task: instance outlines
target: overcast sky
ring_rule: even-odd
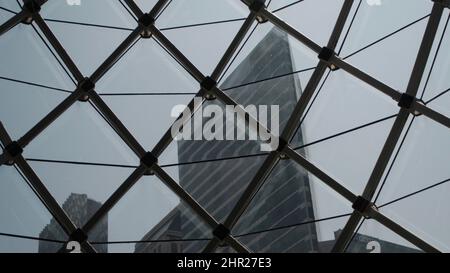
[[[173,106],[187,103],[198,90],[196,81],[152,40],[141,40],[98,83],[96,89],[100,94],[159,92],[188,94],[163,96],[103,96],[105,101],[144,147],[151,149],[174,120],[169,114]],[[27,158],[94,162],[137,166],[137,158],[89,104],[77,102],[26,148],[24,153]],[[339,69],[331,73],[305,120],[303,131],[306,144],[399,112],[395,102],[376,90]],[[379,199],[381,204],[449,178],[450,140],[448,129],[424,117],[418,117],[414,122]],[[394,121],[390,120],[308,147],[306,151],[309,159],[356,194],[362,192]],[[0,37],[0,76],[73,91],[74,85],[33,30],[24,24]],[[178,204],[178,198],[153,177],[144,177],[109,213],[109,240],[138,240]],[[405,91],[426,24],[425,19],[401,32],[351,57],[347,61],[401,92]],[[87,194],[92,199],[102,202],[132,173],[132,168],[97,167],[30,162],[32,167],[61,205],[72,192]],[[344,57],[409,23],[430,13],[432,1],[423,0],[381,0],[381,5],[370,6],[364,0],[340,54]],[[448,184],[386,207],[382,211],[442,250],[450,251]],[[0,174],[0,232],[37,236],[51,217],[13,168],[1,166]],[[20,137],[69,94],[0,79],[0,120],[14,139]],[[131,31],[99,28],[48,22],[50,27],[84,74],[90,75]],[[162,31],[205,75],[210,74],[243,22],[239,21],[206,26]],[[175,0],[157,20],[157,27],[164,28],[221,20],[244,18],[249,11],[237,0]],[[135,27],[135,22],[117,1],[81,0],[81,6],[69,6],[63,1],[50,0],[41,11],[42,15],[47,18],[131,28]],[[325,45],[332,30],[343,0],[307,0],[276,14],[321,45]],[[350,204],[310,175],[313,186],[316,218],[322,218],[350,212]],[[447,50],[441,50],[422,98],[427,101],[449,87],[450,57]],[[296,71],[317,65],[317,56],[295,40],[289,39]],[[230,73],[273,27],[269,22],[258,27],[229,70]],[[403,240],[377,223],[367,222],[360,233],[407,245]],[[0,237],[0,251],[37,249],[37,242]],[[318,223],[320,240],[334,239],[333,232],[343,227],[346,218]],[[446,94],[428,105],[450,116],[450,94]],[[160,159],[161,164],[177,163],[176,144],[172,144]],[[133,251],[134,245],[110,245],[110,251]],[[291,0],[273,0],[270,8],[275,9],[295,1]],[[297,73],[302,86],[306,86],[311,72]],[[0,6],[18,10],[14,0],[1,0]],[[448,31],[442,42],[442,49],[450,48],[450,35]],[[147,11],[156,1],[136,1]],[[12,15],[0,9],[0,24]],[[437,35],[441,35],[448,13],[446,9]],[[178,168],[165,169],[178,181]],[[419,98],[424,87],[423,82],[419,92]]]

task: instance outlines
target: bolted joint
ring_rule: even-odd
[[[339,69],[340,68],[330,62],[331,58],[336,55],[335,51],[332,49],[327,47],[323,47],[318,56],[319,59],[327,63],[330,70],[335,71]]]
[[[369,217],[370,208],[374,206],[374,204],[368,200],[361,196],[358,196],[356,200],[354,202],[352,206],[353,209],[358,212],[366,218],[370,218]]]
[[[89,92],[95,89],[95,83],[88,77],[86,77],[85,79],[78,84],[78,88],[82,91],[82,95],[77,99],[80,101],[85,102],[89,100]]]
[[[212,91],[217,85],[216,81],[210,77],[208,76],[204,78],[204,79],[200,84],[200,85],[204,92],[203,93],[203,97],[207,100],[212,100],[216,99],[216,97],[214,93]]]
[[[151,153],[152,152],[147,152],[140,160],[143,165],[148,168],[152,168],[158,161],[158,158]]]
[[[72,241],[77,241],[79,243],[83,243],[87,241],[88,237],[88,236],[82,229],[78,228],[69,236],[69,240]]]
[[[257,14],[256,17],[257,22],[263,24],[261,23],[265,23],[269,20],[267,18],[259,14],[261,10],[262,10],[267,7],[265,5],[265,0],[254,0],[250,2],[252,3],[247,3],[250,1],[244,1],[244,3],[248,4],[250,10],[255,13]]]
[[[288,156],[284,153],[284,149],[288,146],[288,142],[283,139],[280,136],[279,140],[279,144],[276,150],[279,154],[280,159],[288,159]]]
[[[140,17],[138,21],[143,28],[142,32],[140,34],[141,37],[145,39],[148,39],[152,37],[152,33],[149,28],[150,26],[154,24],[155,20],[150,14],[146,13]]]
[[[253,0],[249,5],[249,9],[253,12],[257,13],[261,11],[262,9],[266,8],[265,4],[265,0]]]
[[[154,24],[155,20],[150,14],[146,13],[145,12],[138,20],[138,22],[144,27],[149,27],[149,26]]]
[[[335,51],[332,49],[327,47],[323,47],[321,51],[319,53],[318,58],[322,61],[326,62],[327,63],[330,70],[335,71],[339,69],[336,65],[330,62],[331,58],[336,55]]]
[[[206,77],[205,77],[201,83],[200,82],[201,87],[207,91],[211,91],[212,89],[216,87],[217,84],[215,80],[208,76]]]
[[[319,59],[328,63],[335,54],[334,50],[331,50],[333,49],[327,47],[323,47],[318,56]]]
[[[140,17],[138,21],[140,25],[144,28],[140,34],[141,37],[145,39],[151,38],[152,34],[149,28],[150,26],[154,24],[155,20],[150,14],[146,13]]]
[[[262,24],[268,22],[268,19],[264,16],[258,15],[257,14],[256,19],[258,22],[258,23]]]
[[[405,109],[411,109],[412,106],[416,99],[415,97],[406,93],[403,93],[400,98],[398,102],[398,106]]]
[[[41,6],[37,1],[33,0],[26,0],[23,6],[23,10],[25,10],[31,13],[37,13],[41,10]]]
[[[230,235],[230,231],[227,227],[222,224],[219,224],[212,232],[215,237],[221,241],[222,241]]]
[[[5,151],[9,158],[8,162],[6,162],[6,165],[13,165],[14,163],[14,159],[18,156],[20,156],[23,152],[23,148],[15,141],[13,141],[4,148],[4,152]]]
[[[25,1],[22,9],[27,12],[28,15],[24,18],[23,17],[22,23],[30,25],[33,21],[33,15],[37,13],[41,10],[41,5],[37,2],[34,0],[27,0],[29,1]]]

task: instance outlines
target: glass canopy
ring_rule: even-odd
[[[139,0],[1,0],[0,8],[0,252],[131,252],[135,253],[248,252],[450,252],[450,198],[450,81],[449,0]],[[215,115],[231,106],[242,115],[220,117],[221,125],[200,128],[197,122],[208,124],[206,114]],[[279,144],[266,151],[268,139],[249,139],[263,130]],[[225,139],[209,139],[204,128],[226,133]],[[267,117],[251,110],[277,109],[278,123],[274,123],[274,111]],[[173,134],[176,123],[183,128]]]

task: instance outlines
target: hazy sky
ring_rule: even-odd
[[[151,149],[171,124],[170,111],[174,105],[187,103],[199,89],[195,80],[152,40],[141,40],[98,82],[96,90],[102,94],[158,92],[188,94],[164,96],[103,96],[105,101],[144,147]],[[138,165],[138,159],[89,104],[77,102],[24,150],[27,158],[50,159],[131,165]],[[330,74],[305,121],[302,133],[308,143],[396,113],[398,109],[394,101],[343,71],[339,70]],[[379,198],[381,204],[450,177],[450,137],[448,129],[424,117],[417,117]],[[362,192],[392,124],[390,120],[308,147],[306,151],[308,158],[356,194]],[[20,25],[0,38],[0,77],[22,80],[72,91],[75,87],[30,26]],[[109,213],[109,240],[138,240],[178,204],[178,198],[154,177],[144,177]],[[401,92],[405,91],[426,24],[425,19],[403,31],[351,57],[347,61]],[[31,162],[32,167],[61,205],[72,192],[88,194],[91,199],[104,202],[131,172],[132,168],[99,167]],[[369,6],[364,0],[340,54],[344,57],[430,12],[432,2],[425,0],[382,0],[380,6]],[[448,184],[386,207],[382,211],[444,251],[450,251]],[[0,174],[0,232],[37,236],[51,217],[13,168],[1,166]],[[14,139],[20,137],[69,94],[0,79],[0,120]],[[48,22],[50,27],[84,74],[90,75],[131,31]],[[206,26],[162,31],[205,75],[210,74],[243,22],[239,21]],[[175,0],[158,19],[157,26],[162,29],[183,25],[247,17],[248,9],[238,0]],[[47,18],[131,28],[135,28],[135,22],[117,1],[83,0],[80,6],[69,6],[63,1],[50,0],[42,9],[42,15]],[[327,43],[343,0],[307,0],[276,14],[322,46]],[[316,218],[322,218],[350,212],[350,204],[312,176]],[[450,35],[447,31],[442,42],[442,47],[423,97],[425,102],[449,87],[450,57],[446,49],[450,47]],[[317,65],[316,55],[294,39],[290,39],[296,71]],[[269,23],[259,25],[228,72],[237,66],[273,26]],[[360,233],[404,244],[403,240],[377,223],[367,222]],[[0,237],[0,251],[37,249],[37,242]],[[318,224],[320,240],[333,239],[333,232],[343,227],[344,218]],[[428,105],[450,116],[450,95],[446,94]],[[160,159],[161,164],[177,163],[176,144],[172,144]],[[110,251],[133,251],[134,245],[110,245]],[[273,0],[270,8],[275,9],[295,1],[291,0]],[[14,0],[0,0],[0,6],[18,10]],[[306,85],[311,73],[298,73],[302,86]],[[137,1],[147,11],[157,1]],[[440,37],[449,12],[446,8],[438,33]],[[0,9],[0,24],[12,15]],[[165,169],[178,181],[178,168]],[[419,97],[424,86],[422,82]]]

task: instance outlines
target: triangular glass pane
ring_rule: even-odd
[[[376,221],[374,220],[364,220],[361,226],[348,245],[346,252],[355,253],[421,253],[422,251],[412,244],[400,236]],[[339,235],[338,231],[337,235]]]
[[[97,83],[97,91],[101,94],[109,94],[130,93],[134,94],[153,93],[197,93],[199,89],[199,84],[167,53],[152,39],[142,39],[129,50],[129,52]]]
[[[44,18],[90,24],[105,25],[115,27],[123,27],[128,28],[136,26],[136,22],[122,5],[117,1],[89,0],[66,0],[64,1],[49,1],[43,5],[40,13]],[[101,16],[99,16],[98,11],[102,11]],[[102,29],[97,29],[97,31],[102,31]]]
[[[398,90],[406,90],[423,36],[427,22],[424,20],[366,49],[345,59],[350,63],[375,78]],[[346,41],[344,48],[348,45]],[[345,57],[348,55],[342,55]]]
[[[20,175],[14,167],[1,166],[0,169],[0,195],[0,215],[2,220],[0,222],[0,229],[2,233],[6,233],[52,240],[65,241],[67,237],[57,222],[51,218],[52,216],[27,183]],[[26,239],[15,239],[1,235],[0,238],[0,252],[41,252],[45,250],[45,246],[49,244],[53,244],[60,247],[62,244]]]
[[[36,159],[45,159],[69,161],[118,164],[131,165],[137,166],[138,159],[132,151],[95,109],[88,103],[78,102],[73,105],[57,119],[33,141],[28,145],[24,152],[25,157]]]
[[[22,24],[19,24],[3,35],[0,40],[0,62],[3,64],[9,64],[0,66],[0,76],[17,80],[30,82],[73,91],[75,87],[68,76],[31,26]]]
[[[319,167],[329,175],[341,183],[350,190],[356,194],[362,192],[370,176],[387,137],[389,131],[392,126],[394,118],[391,118],[360,129],[337,136],[332,135],[316,140],[307,140],[304,145],[299,145],[300,148],[306,145],[306,149],[297,149],[307,155],[307,159]],[[304,129],[304,134],[308,135],[307,129]]]
[[[361,4],[343,48],[342,56],[346,56],[350,54],[407,25],[419,19],[424,17],[430,13],[433,3],[428,1],[414,0],[370,0],[366,1],[361,1]],[[410,41],[406,40],[400,40],[395,36],[390,38],[395,41],[405,49],[408,45]],[[423,35],[423,32],[421,32],[416,35]],[[401,10],[401,16],[398,15]]]
[[[431,102],[426,105],[428,106],[434,110],[448,117],[450,117],[450,106],[449,108],[450,102],[450,89],[448,89],[445,93],[435,99]]]
[[[449,185],[450,179],[447,179],[434,184],[429,180],[428,186],[426,190],[415,193],[405,198],[382,207],[381,211],[394,221],[441,251],[446,252],[450,252],[450,237],[447,231],[449,210],[449,205],[448,196],[450,193],[450,189]]]
[[[146,150],[150,150],[156,145],[159,140],[170,127],[177,117],[172,112],[177,105],[187,105],[194,95],[190,94],[181,94],[179,95],[169,96],[165,95],[159,96],[109,96],[103,96],[104,101],[106,102],[139,142]]]
[[[301,33],[311,39],[316,43],[323,46],[326,45],[330,37],[341,9],[344,1],[341,0],[337,1],[317,0],[315,1],[304,1],[298,4],[277,12],[277,15]]]
[[[85,26],[70,24],[63,24],[49,21],[47,24],[79,69],[84,75],[88,76],[94,72],[125,39],[130,34],[131,30],[121,30],[105,28],[100,29],[95,27]]]
[[[245,4],[239,1],[229,0],[218,1],[202,0],[197,0],[195,1],[172,1],[156,22],[158,27],[163,28],[187,25],[192,24],[206,23],[234,19],[245,18],[248,13],[248,9]]]
[[[306,223],[289,227],[246,234],[238,237],[239,241],[248,247],[251,251],[259,253],[271,253],[275,252],[286,253],[329,253],[336,239],[335,236],[335,232],[343,228],[349,217],[347,216],[341,216],[341,217],[323,220],[316,223]]]
[[[347,214],[351,212],[351,205],[322,182],[311,175],[295,162],[291,160],[281,160],[273,170],[269,177],[259,190],[233,230],[233,234],[243,234],[260,233],[259,239],[246,244],[253,249],[260,249],[266,252],[315,252],[319,250],[318,239],[318,231],[313,223],[318,220]],[[292,242],[288,245],[284,245],[276,239],[273,235],[283,237],[282,242]],[[261,232],[273,229],[285,229],[285,232]],[[289,232],[289,227],[298,226],[293,229]]]
[[[294,147],[300,149],[305,146],[307,150],[303,152],[310,161],[314,163],[353,192],[357,193],[363,190],[391,128],[398,108],[393,101],[369,86],[340,70],[331,73],[328,77],[320,92],[307,113],[301,128],[296,135],[297,140],[292,143]],[[298,139],[302,140],[298,144]]]
[[[422,87],[419,93],[421,96],[423,91],[423,98],[426,102],[431,99],[450,88],[450,84],[447,79],[450,72],[450,53],[446,49],[450,47],[450,30],[449,13],[446,17],[444,12],[443,18],[442,16],[440,27],[437,32],[432,54],[429,59],[427,69],[422,82]],[[422,90],[425,83],[427,83],[425,90]],[[431,75],[428,73],[432,67]],[[440,42],[440,47],[438,47]]]
[[[125,241],[138,241],[135,245],[131,244],[110,244],[106,247],[108,252],[184,252],[200,252],[207,241],[202,239],[210,239],[212,236],[210,228],[193,212],[169,189],[158,179],[154,176],[145,176],[138,181],[119,201],[101,221],[97,226],[97,232],[101,228],[107,235],[103,238],[110,242]],[[175,241],[170,243],[158,242],[150,243],[152,241],[160,241],[164,240]],[[182,241],[191,239],[201,239],[187,243]],[[172,249],[173,242],[177,247]],[[139,241],[148,242],[148,243],[139,243]],[[93,243],[97,249],[98,244]],[[90,233],[90,237],[96,234]],[[167,172],[172,175],[171,171]]]
[[[245,86],[256,82],[263,82],[271,79],[286,80],[286,74],[288,79],[292,79],[292,74],[304,74],[311,70],[317,65],[318,61],[317,56],[310,50],[281,30],[268,23],[264,24],[254,25],[246,38],[247,42],[241,46],[242,48],[238,53],[222,78],[221,87],[226,90],[245,85]]]

